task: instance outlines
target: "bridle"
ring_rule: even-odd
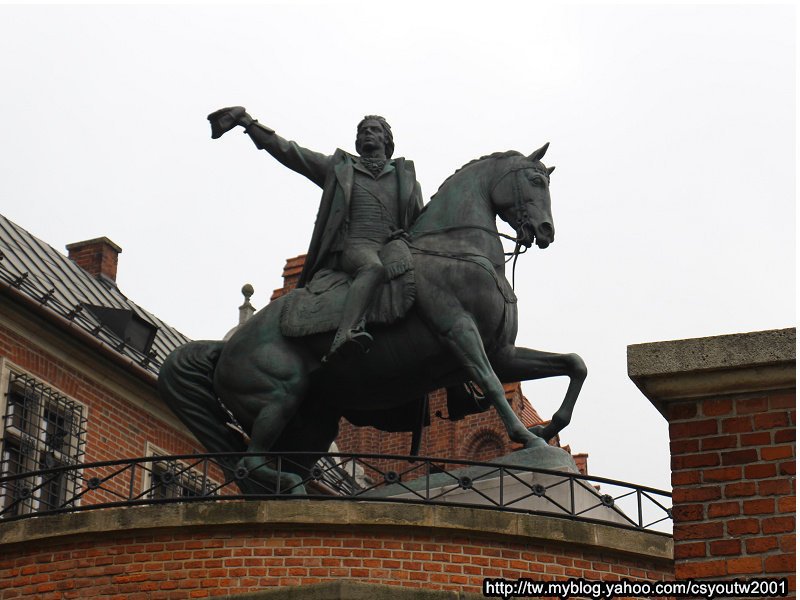
[[[529,249],[521,244],[524,234],[524,225],[529,225],[533,228],[529,215],[525,208],[527,203],[523,201],[523,196],[521,191],[520,178],[525,176],[520,171],[534,169],[549,180],[549,174],[544,170],[538,168],[534,165],[528,165],[513,167],[507,170],[496,179],[489,191],[489,197],[491,198],[497,186],[511,173],[515,174],[512,184],[512,193],[514,197],[514,203],[513,208],[518,230],[517,236],[511,236],[483,226],[470,224],[456,225],[428,230],[413,232],[412,239],[437,234],[466,229],[478,229],[501,238],[507,239],[516,243],[513,252],[504,252],[506,264],[513,259],[512,268],[512,290],[515,285],[515,270],[518,257]],[[409,243],[409,247],[420,252],[452,258],[459,258],[459,254],[441,253],[416,247]]]
[[[537,165],[525,165],[511,168],[502,174],[494,183],[489,192],[491,198],[496,188],[506,177],[512,173],[516,175],[513,180],[512,185],[512,191],[514,198],[514,211],[518,230],[522,230],[524,225],[532,225],[531,221],[527,212],[524,208],[527,203],[523,201],[520,184],[520,180],[523,176],[521,171],[532,169],[547,179],[549,184],[549,175],[546,170],[537,168]],[[522,238],[518,236],[517,238],[513,238],[518,244]]]
[[[515,248],[513,252],[507,253],[503,253],[507,256],[506,263],[513,259],[512,268],[512,290],[515,286],[515,272],[517,260],[520,255],[528,251],[529,247],[521,245],[521,240],[524,235],[525,225],[529,225],[531,229],[535,229],[532,223],[528,213],[525,209],[527,203],[523,201],[523,196],[521,190],[520,179],[525,176],[520,172],[527,170],[532,169],[543,176],[549,181],[549,175],[545,170],[537,168],[536,165],[526,165],[511,168],[497,178],[490,190],[490,197],[492,196],[496,187],[510,174],[514,172],[515,176],[512,182],[512,193],[514,197],[514,205],[513,207],[517,231],[522,233],[518,233],[517,237],[512,239],[515,243]]]

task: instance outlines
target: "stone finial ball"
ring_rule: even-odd
[[[246,299],[248,299],[252,296],[254,292],[254,288],[251,284],[247,283],[242,287],[241,292],[243,294]]]

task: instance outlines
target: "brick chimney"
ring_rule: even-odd
[[[115,282],[117,273],[118,255],[122,250],[118,245],[106,237],[102,237],[73,243],[66,246],[69,258],[95,278],[103,278]]]

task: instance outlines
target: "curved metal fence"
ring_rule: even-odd
[[[526,513],[608,524],[618,527],[671,534],[671,496],[668,492],[629,483],[568,472],[502,464],[434,458],[361,454],[331,453],[312,463],[317,454],[297,453],[232,454],[228,453],[145,457],[52,468],[0,477],[0,522],[46,515],[115,507],[166,503],[252,499],[307,499],[331,501],[368,501],[465,506]]]

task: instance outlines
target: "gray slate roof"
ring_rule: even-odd
[[[78,266],[74,262],[15,223],[0,214],[0,282],[11,285],[60,316],[73,321],[84,330],[110,346],[122,355],[133,360],[152,373],[156,374],[167,355],[174,349],[191,340],[130,300],[115,286],[95,278]],[[131,310],[138,316],[157,328],[149,356],[125,344],[122,339],[101,324],[99,320],[88,310],[82,308],[83,304]]]

